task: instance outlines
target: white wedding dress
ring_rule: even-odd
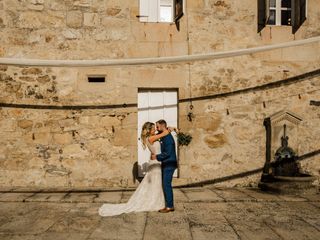
[[[156,211],[165,207],[165,202],[163,190],[162,185],[161,166],[161,162],[154,160],[148,160],[148,169],[146,174],[141,182],[127,203],[113,204],[103,204],[99,209],[99,215],[104,216],[112,216],[119,215],[123,213],[135,212],[150,211]],[[151,153],[152,152],[158,155],[161,151],[160,143],[158,140],[151,145],[147,139],[147,145]]]

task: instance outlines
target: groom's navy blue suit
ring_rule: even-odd
[[[171,134],[169,134],[164,137],[160,140],[161,146],[161,153],[157,155],[156,156],[157,160],[162,162],[161,166],[162,168],[162,175],[163,187],[166,203],[166,207],[171,208],[175,207],[174,206],[173,201],[172,180],[174,172],[177,167],[177,162],[176,153],[175,142]]]

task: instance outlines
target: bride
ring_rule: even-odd
[[[150,211],[156,211],[165,207],[165,202],[163,190],[162,185],[161,162],[149,159],[147,172],[143,179],[127,203],[113,204],[103,204],[99,209],[99,215],[104,216],[110,216],[119,215],[123,213],[135,212]],[[155,154],[159,154],[161,150],[159,139],[171,133],[171,128],[162,132],[162,133],[156,135],[155,124],[150,122],[145,122],[142,128],[141,134],[141,138],[144,148],[148,147],[151,157],[151,153]]]

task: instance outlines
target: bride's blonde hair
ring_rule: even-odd
[[[143,147],[146,148],[146,144],[147,138],[148,136],[149,138],[151,130],[155,125],[155,124],[151,122],[145,122],[142,127],[141,134],[141,140],[143,144]]]

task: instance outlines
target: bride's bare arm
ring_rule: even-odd
[[[171,133],[173,131],[177,133],[178,135],[179,131],[177,128],[173,127],[168,127],[168,129]]]
[[[154,142],[163,137],[169,134],[170,134],[171,130],[167,130],[169,129],[165,130],[161,133],[153,136],[151,136],[148,138],[150,143],[153,144],[153,142]]]

